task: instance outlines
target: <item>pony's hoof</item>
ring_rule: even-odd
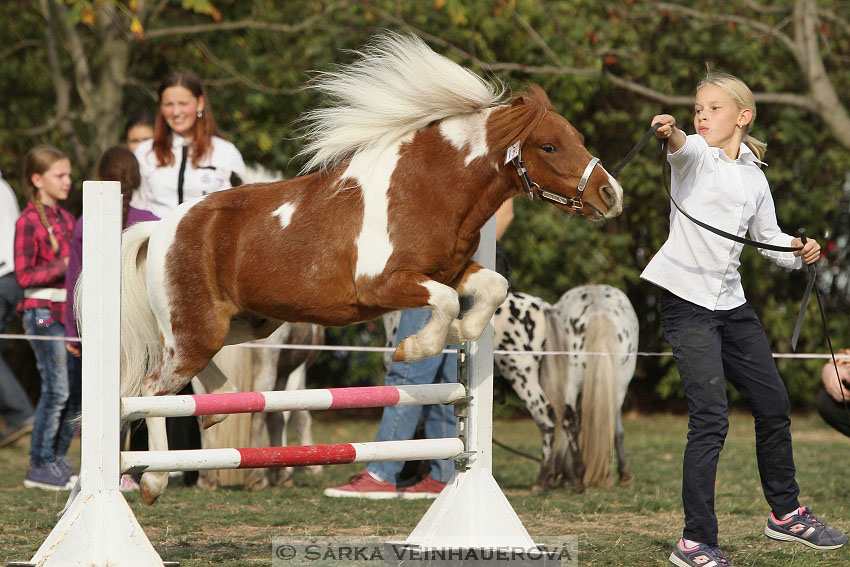
[[[146,504],[151,505],[155,503],[159,496],[160,495],[156,493],[144,482],[144,478],[140,484],[140,492],[143,499]]]
[[[401,341],[395,351],[392,358],[393,362],[409,361],[407,353],[406,345],[408,345],[409,337]]]
[[[228,414],[217,414],[215,415],[209,415],[204,417],[202,421],[202,428],[205,430],[221,422],[228,417]]]
[[[260,475],[251,475],[247,478],[245,482],[244,489],[248,492],[254,492],[265,489],[270,486],[268,478],[266,474]]]
[[[620,474],[619,483],[620,485],[627,486],[633,484],[634,480],[634,475],[629,471]]]
[[[216,490],[219,486],[217,482],[212,478],[213,474],[200,474],[197,481],[195,485],[198,489],[207,491]]]

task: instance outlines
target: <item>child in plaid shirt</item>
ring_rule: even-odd
[[[30,201],[16,223],[14,252],[15,272],[19,284],[24,291],[24,298],[18,308],[23,314],[24,329],[28,335],[58,338],[55,340],[32,340],[30,345],[35,353],[41,380],[40,398],[36,410],[31,440],[30,467],[24,482],[25,487],[58,491],[72,488],[77,476],[66,456],[72,437],[79,404],[68,400],[79,400],[79,383],[73,393],[68,374],[67,353],[64,341],[65,277],[74,222],[73,216],[59,206],[58,202],[66,199],[71,187],[71,163],[64,154],[52,146],[42,145],[30,150],[25,157],[24,182],[30,193]]]

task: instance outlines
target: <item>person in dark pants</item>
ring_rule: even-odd
[[[818,411],[825,422],[846,436],[850,437],[850,414],[847,409],[850,405],[850,358],[838,358],[834,367],[832,360],[824,365],[821,374],[823,387],[816,395],[815,404]],[[850,355],[850,349],[842,349],[839,354],[844,355]],[[835,366],[838,370],[838,376],[836,376]]]
[[[640,276],[662,288],[661,319],[663,337],[672,347],[689,410],[689,429],[683,462],[682,496],[686,527],[668,560],[679,567],[731,566],[718,545],[718,524],[714,507],[716,470],[728,429],[727,380],[738,390],[754,416],[758,467],[764,494],[771,510],[763,533],[773,539],[798,542],[817,549],[836,549],[848,542],[844,533],[827,527],[799,504],[790,430],[789,400],[760,320],[746,299],[738,270],[743,245],[705,230],[671,207],[669,237]],[[672,168],[671,195],[684,208],[704,222],[725,231],[773,245],[798,248],[795,252],[758,251],[780,266],[794,269],[816,262],[821,248],[813,238],[805,242],[780,231],[770,189],[761,167],[766,145],[749,135],[756,117],[755,102],[751,90],[735,76],[710,74],[697,86],[694,125],[697,134],[686,136],[671,115],[656,115],[650,124],[660,123],[655,136],[669,141],[667,159]]]

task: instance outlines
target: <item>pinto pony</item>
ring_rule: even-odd
[[[573,214],[596,220],[614,217],[622,211],[622,188],[588,152],[578,131],[556,112],[543,91],[535,86],[508,102],[503,86],[495,86],[431,50],[417,37],[385,33],[360,53],[357,62],[320,76],[309,86],[328,96],[329,105],[305,114],[308,161],[302,176],[283,181],[233,188],[181,205],[159,222],[137,224],[123,234],[122,396],[173,394],[197,375],[207,392],[233,391],[231,384],[211,360],[220,347],[266,337],[285,321],[341,326],[372,319],[392,310],[425,307],[432,309],[431,321],[417,334],[406,338],[395,351],[395,359],[411,361],[439,354],[443,344],[477,339],[506,295],[505,278],[472,261],[482,227],[504,201],[526,190]],[[167,484],[167,473],[144,473],[141,485],[145,502],[153,503]],[[167,450],[164,417],[148,419],[150,450]],[[459,320],[459,295],[475,296],[475,305]],[[204,426],[215,424],[222,416],[208,416]]]

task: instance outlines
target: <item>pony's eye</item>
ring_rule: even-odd
[[[546,153],[553,153],[556,151],[554,145],[550,144],[545,144],[541,146],[541,149]]]

